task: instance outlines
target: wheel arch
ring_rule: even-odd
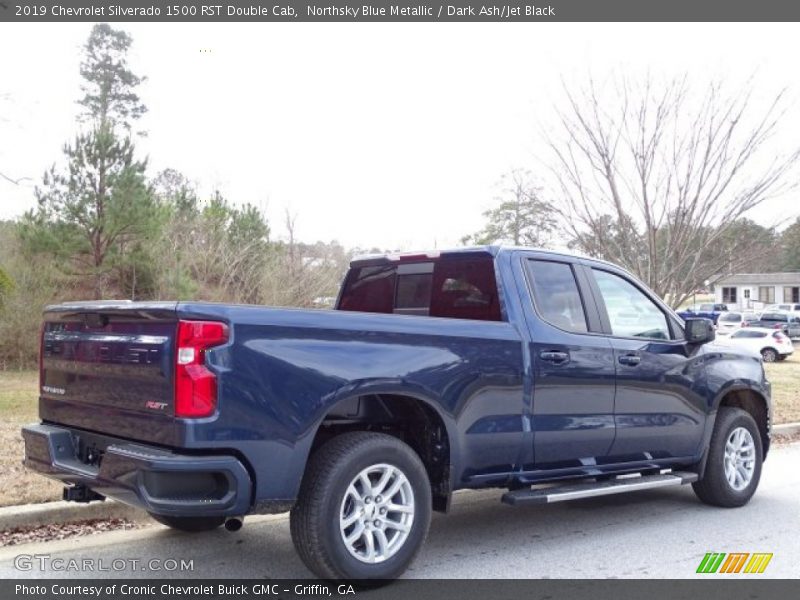
[[[431,486],[434,510],[446,512],[449,508],[458,453],[455,425],[452,418],[443,411],[440,404],[423,393],[394,386],[370,387],[350,391],[336,398],[335,402],[329,404],[315,426],[306,459],[306,465],[315,451],[327,441],[340,434],[351,431],[382,431],[396,436],[408,444],[420,457],[428,473]]]
[[[761,436],[763,456],[766,459],[770,444],[770,438],[771,416],[770,405],[765,395],[759,390],[746,386],[738,386],[726,390],[719,396],[715,404],[714,420],[719,409],[726,406],[738,408],[750,414],[756,422]]]

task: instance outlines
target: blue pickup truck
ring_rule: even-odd
[[[705,318],[710,320],[715,324],[717,324],[719,318],[723,313],[728,312],[729,308],[726,304],[720,304],[707,303],[677,313],[682,319],[693,318]]]
[[[88,501],[110,497],[146,509],[157,521],[186,532],[241,527],[244,515],[290,511],[291,534],[301,558],[314,574],[330,579],[394,578],[403,573],[425,541],[432,511],[447,512],[455,489],[503,488],[502,501],[512,505],[537,504],[691,483],[700,501],[723,507],[743,506],[755,492],[770,439],[771,390],[758,357],[714,344],[714,328],[707,319],[681,319],[639,281],[613,264],[563,254],[518,248],[479,247],[443,252],[364,257],[351,263],[334,310],[303,310],[192,302],[113,302],[69,303],[46,308],[41,336],[40,423],[23,428],[27,467],[64,483],[67,500]]]

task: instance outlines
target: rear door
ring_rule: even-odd
[[[595,292],[602,322],[613,349],[616,372],[616,390],[614,416],[616,435],[610,454],[611,459],[618,462],[694,456],[699,449],[705,424],[705,397],[697,391],[702,389],[705,381],[701,347],[686,345],[682,331],[666,309],[636,281],[619,270],[587,264],[587,276]]]
[[[533,464],[524,465],[524,470],[584,467],[603,462],[614,439],[614,407],[615,371],[612,346],[601,333],[598,312],[586,285],[580,285],[583,272],[577,264],[564,257],[524,252],[516,266],[522,271],[517,275],[528,320],[533,381],[533,395],[530,419],[533,436]]]
[[[42,333],[42,359],[40,379],[40,416],[42,420],[121,437],[170,445],[177,441],[173,405],[174,388],[173,384],[174,340],[177,320],[174,304],[162,304],[150,306],[106,303],[88,304],[59,306],[57,311],[46,312]]]

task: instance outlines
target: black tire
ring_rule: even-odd
[[[768,363],[775,362],[778,358],[778,353],[774,349],[770,348],[765,348],[761,350],[762,360]]]
[[[291,512],[290,525],[293,542],[303,562],[313,573],[322,578],[334,580],[392,580],[401,575],[413,560],[424,542],[429,528],[432,504],[430,483],[424,466],[417,454],[405,443],[389,435],[371,432],[351,432],[337,436],[320,447],[310,458],[301,486],[297,502]],[[353,556],[348,550],[339,527],[340,513],[347,489],[359,473],[375,464],[387,464],[400,470],[410,484],[414,501],[413,519],[406,539],[393,555],[379,563],[366,563]]]
[[[168,516],[149,513],[154,520],[173,529],[185,532],[194,533],[210,531],[219,527],[224,523],[226,518],[213,516],[203,517],[188,517]]]
[[[731,407],[722,407],[718,411],[709,449],[708,458],[703,479],[692,484],[694,490],[699,499],[706,504],[729,508],[742,506],[748,502],[756,491],[760,479],[763,457],[763,449],[761,437],[757,424],[751,415],[742,409]],[[729,482],[725,474],[725,450],[726,444],[733,431],[741,426],[750,433],[755,446],[753,472],[748,485],[740,490],[735,489]]]

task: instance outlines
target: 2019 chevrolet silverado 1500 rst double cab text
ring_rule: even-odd
[[[46,309],[41,339],[40,423],[23,428],[27,467],[66,483],[65,498],[84,501],[107,496],[147,509],[158,522],[193,533],[228,524],[235,528],[246,514],[291,511],[291,534],[304,563],[319,576],[338,579],[393,578],[404,572],[426,538],[432,511],[447,511],[453,491],[468,488],[507,488],[503,501],[510,504],[542,503],[690,483],[701,501],[723,507],[743,506],[755,492],[770,441],[770,389],[759,356],[714,344],[714,328],[708,319],[681,319],[632,275],[608,263],[556,253],[517,248],[480,247],[425,254],[367,257],[352,262],[333,312],[191,302],[99,302],[56,305]]]

